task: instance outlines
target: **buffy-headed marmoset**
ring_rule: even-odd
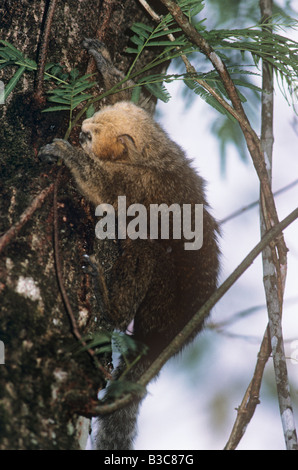
[[[186,249],[186,239],[182,229],[178,238],[170,226],[169,237],[152,238],[148,228],[148,236],[134,239],[127,236],[118,241],[121,247],[120,253],[109,274],[106,284],[109,305],[101,313],[113,328],[125,332],[133,320],[133,337],[148,347],[147,353],[126,375],[125,380],[136,381],[154,360],[199,309],[216,289],[219,263],[219,251],[217,241],[218,226],[209,212],[204,190],[204,181],[192,167],[183,150],[169,138],[146,110],[128,101],[121,101],[105,107],[83,122],[80,135],[81,148],[72,147],[68,142],[58,139],[40,149],[40,158],[54,162],[60,157],[72,173],[80,192],[95,205],[108,204],[113,207],[118,218],[118,196],[126,196],[126,207],[140,203],[149,213],[152,205],[173,205],[191,208],[191,215],[195,216],[195,207],[203,204],[203,243],[199,249]],[[136,432],[136,423],[140,399],[136,398],[131,404],[110,414],[98,418],[99,430],[92,445],[97,449],[131,449]],[[88,39],[85,44],[96,60],[98,67],[104,67],[103,75],[108,73],[107,61],[102,53],[102,43]],[[119,376],[124,366],[121,361],[114,375]],[[96,247],[91,261],[96,265]],[[174,222],[174,214],[168,220]],[[110,398],[108,386],[106,398]],[[193,337],[199,332],[194,330]],[[151,221],[148,214],[148,226]]]

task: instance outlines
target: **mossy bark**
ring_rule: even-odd
[[[53,191],[49,190],[47,197],[0,253],[0,293],[1,297],[0,338],[5,347],[5,364],[0,364],[0,449],[81,449],[89,425],[82,416],[88,416],[103,380],[87,353],[73,354],[77,344],[58,288],[53,251]],[[44,166],[38,161],[37,154],[40,146],[56,137],[64,137],[68,118],[61,113],[41,113],[42,109],[34,100],[35,75],[27,72],[23,77],[5,104],[0,106],[1,119],[0,134],[0,170],[1,174],[0,227],[1,235],[5,235],[8,229],[19,221],[21,215],[43,189],[50,187],[57,175],[57,167]],[[69,70],[75,66],[85,74],[89,58],[80,46],[84,37],[99,37],[109,45],[111,54],[120,68],[127,70],[132,58],[123,52],[129,41],[129,27],[136,21],[151,21],[137,0],[117,1],[69,0],[57,3],[51,28],[46,62],[59,62]],[[59,246],[64,284],[79,328],[82,335],[100,328],[100,315],[92,291],[89,277],[81,270],[83,253],[91,254],[94,241],[94,209],[79,193],[65,167],[58,193]],[[1,39],[7,40],[29,57],[36,60],[44,26],[48,2],[40,1],[4,2],[1,23]],[[1,80],[6,83],[16,70],[10,67],[2,70]],[[107,266],[115,255],[113,250],[104,246]],[[71,142],[76,143],[75,132]]]

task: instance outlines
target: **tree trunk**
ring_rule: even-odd
[[[41,113],[45,101],[33,95],[38,85],[34,73],[26,73],[5,104],[0,106],[1,120],[0,132],[1,174],[0,229],[3,241],[0,263],[0,284],[1,306],[0,340],[5,346],[5,364],[0,364],[0,449],[82,449],[88,426],[87,416],[102,383],[102,377],[87,353],[73,354],[78,345],[58,287],[54,258],[53,231],[53,188],[58,168],[41,165],[37,157],[40,146],[56,137],[63,137],[66,130],[66,117],[61,113]],[[69,70],[75,66],[84,74],[90,59],[81,46],[84,37],[96,37],[107,44],[116,66],[126,71],[133,59],[123,52],[129,43],[129,28],[136,21],[151,22],[137,0],[116,1],[110,0],[69,0],[62,2],[29,1],[17,2],[6,0],[1,15],[2,38],[11,43],[27,57],[37,60],[42,49],[47,22],[47,13],[54,6],[49,36],[46,61],[63,64]],[[99,328],[100,316],[93,296],[89,277],[81,270],[83,253],[91,254],[94,237],[94,210],[78,192],[67,170],[63,167],[58,192],[58,233],[63,282],[82,336]],[[2,79],[5,85],[15,72],[10,66],[2,70]],[[114,253],[106,250],[106,265],[113,261]],[[70,140],[75,144],[77,136],[73,133]],[[15,231],[7,232],[13,226]]]

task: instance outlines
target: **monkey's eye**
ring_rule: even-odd
[[[81,145],[87,142],[90,142],[92,140],[92,136],[91,132],[87,131],[88,132],[81,131],[79,136],[79,140]]]

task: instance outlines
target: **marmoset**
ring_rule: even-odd
[[[167,136],[163,130],[144,109],[126,101],[121,101],[113,105],[105,107],[83,122],[80,135],[82,149],[71,146],[68,142],[58,139],[42,148],[39,155],[43,159],[51,161],[61,158],[71,171],[81,193],[95,205],[110,204],[119,220],[118,205],[118,196],[126,196],[126,207],[138,204],[147,209],[148,235],[141,238],[125,236],[118,240],[121,247],[120,255],[112,268],[107,281],[108,303],[101,313],[113,328],[124,332],[133,320],[133,337],[148,347],[148,352],[126,375],[125,380],[136,381],[154,360],[199,309],[216,289],[219,264],[219,252],[217,240],[218,228],[216,221],[210,214],[204,191],[205,182],[192,167],[183,150]],[[182,208],[191,207],[191,213],[194,217],[196,205],[203,204],[203,243],[199,249],[186,249],[185,243],[190,241],[180,226],[181,237],[175,236],[175,228],[170,228],[168,237],[162,237],[160,226],[157,238],[150,237],[150,210],[154,204],[164,204],[170,208],[172,204]],[[98,418],[99,430],[94,447],[98,449],[131,449],[136,433],[136,423],[140,399],[136,398],[131,404],[110,414]],[[124,365],[120,362],[115,375],[120,375]],[[169,223],[174,222],[174,215],[170,214]],[[96,249],[92,260],[96,265]],[[106,398],[110,398],[108,386]],[[131,212],[128,220],[133,220]],[[190,228],[194,229],[193,219]],[[194,330],[193,337],[199,332]]]

